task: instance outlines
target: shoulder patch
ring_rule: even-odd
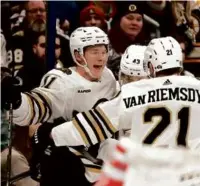
[[[72,71],[68,68],[59,68],[56,70],[59,70],[68,75],[71,75],[72,73]]]

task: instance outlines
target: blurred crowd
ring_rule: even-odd
[[[48,35],[51,34],[51,30],[46,30],[47,26],[51,20],[51,14],[55,15],[55,28],[56,32],[55,39],[55,68],[61,69],[70,67],[74,65],[69,46],[69,38],[71,33],[77,28],[81,26],[96,26],[107,32],[110,42],[109,59],[107,65],[111,70],[117,80],[119,71],[120,59],[126,48],[131,44],[146,45],[152,38],[168,36],[172,36],[178,40],[181,45],[185,61],[190,60],[194,63],[200,63],[200,1],[167,1],[163,0],[161,1],[59,1],[50,1],[46,2],[42,1],[1,1],[1,65],[14,70],[14,74],[20,77],[23,81],[23,91],[29,91],[38,86],[43,76],[48,71],[48,64],[46,50],[48,47]],[[29,144],[29,140],[36,126],[26,127],[16,127],[13,143],[14,150],[13,157],[17,157],[12,159],[16,162],[16,167],[12,172],[12,176],[15,176],[22,172],[29,170],[28,162],[31,155],[31,148]],[[1,162],[2,166],[2,178],[5,174],[6,156],[8,152],[7,143],[7,123],[2,120],[1,145],[2,158]],[[16,186],[31,186],[39,184],[28,177],[16,182]],[[199,70],[195,66],[190,68],[193,73],[200,76]],[[55,11],[54,13],[48,11],[49,6],[53,7]],[[2,111],[2,118],[4,118],[4,111]]]

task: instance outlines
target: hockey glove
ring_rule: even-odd
[[[32,158],[30,162],[30,168],[32,180],[33,179],[37,181],[40,181],[41,176],[40,171],[40,165],[44,155],[46,149],[52,146],[54,146],[52,141],[49,136],[51,131],[54,126],[52,123],[44,123],[39,127],[37,128],[32,138],[31,137],[32,149]]]
[[[1,70],[1,98],[2,108],[3,108],[9,111],[11,102],[13,105],[13,109],[18,109],[21,104],[21,95],[22,81],[21,79],[17,77],[13,77],[10,70],[4,67],[2,67]]]
[[[38,154],[39,154],[43,153],[48,146],[48,145],[52,145],[54,144],[52,139],[50,138],[50,134],[52,129],[55,125],[51,123],[44,123],[39,127],[37,128],[32,138],[31,139],[33,151]]]
[[[39,126],[36,130],[32,138],[31,139],[32,143],[32,147],[36,150],[39,151],[43,151],[44,153],[44,150],[48,147],[46,146],[54,144],[53,139],[50,138],[50,134],[52,129],[57,126],[67,121],[62,118],[58,118],[56,119],[55,119],[53,123],[46,122]]]
[[[30,164],[31,175],[32,179],[37,180],[35,181],[40,181],[41,175],[40,173],[41,163],[46,156],[46,155],[51,156],[51,153],[55,146],[53,141],[50,137],[51,129],[62,123],[59,122],[58,124],[57,122],[51,123],[45,122],[47,123],[44,123],[36,129],[36,130],[32,138],[31,137],[32,149],[33,149],[32,154],[32,158]]]

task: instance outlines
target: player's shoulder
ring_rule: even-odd
[[[56,76],[61,78],[72,74],[72,71],[68,68],[61,68],[59,69],[53,69],[48,72],[45,76]]]
[[[125,92],[131,91],[135,94],[150,90],[157,89],[165,87],[184,87],[200,89],[200,81],[194,77],[184,76],[166,76],[164,77],[160,77],[149,79],[144,79],[136,82],[132,82],[124,85],[122,86],[122,90],[127,91]]]
[[[80,83],[79,82],[74,76],[73,78],[73,70],[69,69],[54,69],[52,70],[51,70],[43,76],[42,80],[40,84],[40,87],[48,88],[49,89],[56,89],[63,90],[63,91],[67,90],[68,94],[69,97],[71,91],[72,94],[76,88],[77,87],[78,87]]]
[[[65,86],[73,88],[78,88],[83,86],[87,86],[88,82],[86,79],[76,72],[76,71],[75,67],[72,67],[68,68],[54,69],[48,72],[47,75],[48,76],[57,77],[62,81],[64,82]]]
[[[102,74],[102,78],[100,79],[111,80],[109,79],[115,80],[114,74],[113,73],[109,68],[105,67]]]
[[[127,84],[126,86],[129,87],[133,86],[135,88],[143,88],[148,89],[148,88],[152,89],[153,88],[157,88],[165,86],[191,86],[189,87],[194,86],[200,87],[200,82],[197,78],[190,76],[178,76],[174,75],[172,76],[168,76],[160,77],[149,79],[145,79],[135,82]]]
[[[137,81],[128,83],[122,86],[122,89],[132,89],[137,90],[135,89],[142,90],[150,88],[153,88],[151,87],[156,85],[155,79],[144,79]]]
[[[54,79],[54,82],[57,82],[65,84],[67,82],[66,77],[70,76],[72,73],[73,72],[69,69],[53,69],[51,70],[44,75],[42,81],[45,81],[42,83],[46,84],[44,83],[48,81],[49,79],[49,82],[51,78],[53,82]],[[68,83],[69,85],[69,82]]]
[[[170,81],[172,85],[177,86],[189,87],[194,88],[192,87],[196,88],[195,87],[200,89],[200,82],[196,77],[188,76],[168,76],[170,77],[165,77],[166,80],[164,81],[168,81],[168,80]]]

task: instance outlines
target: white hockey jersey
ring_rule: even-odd
[[[116,82],[114,77],[111,71],[107,68],[105,68],[102,75],[101,80],[97,82],[93,82],[89,81],[81,76],[76,72],[74,66],[64,71],[58,70],[52,70],[45,75],[42,80],[39,88],[36,88],[30,92],[22,93],[22,104],[18,109],[14,111],[14,122],[15,124],[23,126],[31,124],[41,123],[46,121],[50,121],[57,118],[62,117],[67,120],[71,120],[73,116],[73,113],[76,114],[90,109],[94,106],[99,102],[111,99],[116,93]]]
[[[132,125],[131,136],[134,140],[148,144],[163,145],[175,146],[180,145],[187,146],[189,141],[200,138],[199,122],[200,118],[200,81],[193,77],[179,76],[172,76],[168,77],[156,78],[152,80],[144,80],[140,82],[136,82],[134,86],[130,84],[125,85],[124,89],[127,90],[122,92],[123,102],[122,104],[124,108],[122,108],[120,119],[121,124],[129,126]]]
[[[200,119],[200,81],[193,77],[179,76],[169,76],[167,77],[163,77],[138,81],[122,86],[121,94],[112,100],[99,105],[99,106],[87,112],[80,113],[70,122],[65,123],[53,129],[52,134],[54,141],[57,146],[68,145],[81,145],[90,146],[102,141],[112,136],[117,131],[121,129],[131,129],[131,137],[135,140],[149,144],[164,145],[187,145],[188,140],[193,140],[200,137],[199,123]]]

